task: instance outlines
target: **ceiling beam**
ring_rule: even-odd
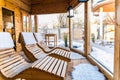
[[[58,1],[54,0],[31,0],[31,14],[45,14],[58,13],[66,13],[67,11],[67,9],[70,5],[74,7],[74,8],[79,4],[78,0],[56,0]]]
[[[67,0],[57,0],[57,1],[56,0],[51,0],[52,2],[51,2],[47,0],[47,1],[45,0],[43,2],[40,3],[37,3],[35,4],[35,2],[31,4],[31,14],[51,14],[51,13],[64,13],[67,12],[67,8],[68,8],[69,4]],[[41,0],[42,1],[42,0]],[[48,1],[48,2],[47,1]]]
[[[26,11],[30,12],[30,4],[29,6],[24,3],[20,0],[6,0],[6,1],[11,3],[17,6]],[[28,3],[29,3],[29,2],[28,1]]]

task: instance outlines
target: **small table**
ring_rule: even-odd
[[[45,40],[47,45],[49,45],[50,41],[50,39],[48,38],[53,37],[54,39],[54,47],[57,46],[57,35],[55,34],[45,34]]]

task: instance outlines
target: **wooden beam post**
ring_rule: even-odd
[[[37,15],[34,15],[34,21],[35,23],[34,24],[35,32],[38,32],[38,20]]]
[[[0,32],[4,31],[3,30],[3,19],[2,14],[3,16],[2,11],[2,7],[0,7]]]
[[[120,0],[115,0],[115,21],[116,19],[115,23],[116,21],[115,26],[115,42],[114,55],[114,80],[120,80]]]
[[[31,14],[29,17],[29,32],[33,31],[32,30],[32,23]]]
[[[71,26],[72,28],[71,23],[71,18],[69,18],[69,47],[71,50],[72,46],[72,29]]]
[[[87,57],[90,52],[91,47],[90,44],[90,29],[89,20],[90,12],[89,14],[90,11],[88,7],[90,7],[90,1],[89,1],[85,3],[84,6],[84,36],[85,34],[84,39],[85,40],[84,47],[84,55]]]

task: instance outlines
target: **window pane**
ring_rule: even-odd
[[[98,9],[100,10],[92,11],[91,14],[91,20],[90,24],[91,30],[90,29],[91,34],[90,32],[91,38],[90,36],[91,40],[91,46],[92,46],[90,55],[102,65],[112,73],[114,72],[113,68],[114,64],[114,41],[115,35],[114,37],[115,29],[115,12],[111,10],[113,9],[112,8],[116,6],[112,5],[114,6],[109,6],[109,4],[105,4],[104,6],[100,5],[102,6]],[[103,3],[106,1],[97,1],[99,2],[95,2],[93,6],[93,8],[95,8],[94,5],[98,6],[97,5],[97,3],[99,3],[103,2]],[[110,3],[113,4],[115,3]]]
[[[73,23],[72,28],[72,37],[73,43],[72,44],[74,49],[78,50],[84,53],[84,4],[82,4],[76,9],[75,10],[74,14],[75,12],[74,16],[75,15],[73,18],[73,22],[72,25]]]
[[[45,40],[45,34],[56,34],[57,36],[57,46],[60,46],[65,47],[66,42],[68,47],[68,42],[69,38],[68,40],[69,35],[68,32],[69,34],[68,23],[68,19],[66,13],[62,13],[60,14],[56,14],[42,15],[38,15],[38,29],[39,27],[38,31],[43,37]],[[51,37],[50,40],[49,46],[52,47],[54,46],[54,38]],[[68,41],[65,40],[66,38],[67,40]]]

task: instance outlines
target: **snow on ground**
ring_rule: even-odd
[[[84,48],[83,41],[81,45],[81,42],[73,42],[73,48],[74,48],[83,52],[84,52]]]
[[[113,73],[113,69],[114,61],[114,55],[112,54],[107,53],[104,51],[97,48],[93,47],[93,50],[90,55],[93,57],[104,66]]]
[[[108,46],[103,46],[94,44],[93,46],[95,46],[91,48],[93,48],[93,51],[89,54],[93,57],[106,68],[111,72],[113,73],[114,72],[113,68],[114,70],[114,47],[109,46],[107,45]],[[84,52],[83,42],[82,44],[81,42],[81,47],[76,48],[76,49],[80,50]]]
[[[72,74],[71,74],[73,79],[71,80],[106,80],[103,74],[100,72],[99,71],[97,67],[90,64],[80,64],[77,66],[75,66],[73,71]]]
[[[81,51],[84,52],[84,47],[82,43],[81,46],[81,47],[76,48],[76,49]]]

